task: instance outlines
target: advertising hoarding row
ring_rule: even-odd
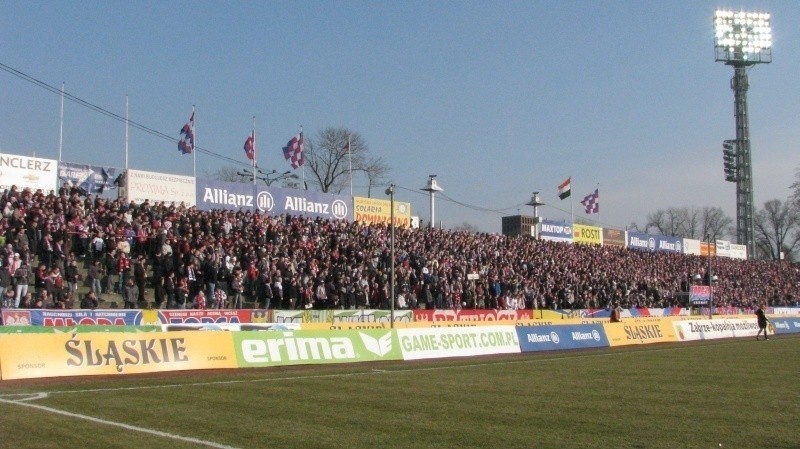
[[[216,331],[196,330],[163,331],[149,327],[144,332],[138,328],[124,328],[113,333],[102,329],[94,331],[0,333],[0,379],[13,379],[85,375],[112,375],[202,369],[237,368],[395,360],[410,360],[602,347],[754,336],[758,330],[755,317],[706,320],[685,320],[666,318],[629,319],[619,323],[548,323],[540,325],[492,325],[465,327],[434,327],[344,330],[302,330],[280,326],[265,325],[248,330],[232,325]],[[800,333],[800,317],[778,317],[773,320],[772,334]]]
[[[747,259],[746,246],[734,244],[728,241],[718,240],[713,245],[697,240],[678,237],[648,234],[640,232],[611,229],[544,219],[537,226],[537,234],[541,240],[551,241],[598,245],[607,245],[647,251],[661,251],[682,254],[709,255],[741,259]]]

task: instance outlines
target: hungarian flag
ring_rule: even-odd
[[[303,136],[302,132],[292,138],[283,149],[285,159],[291,163],[293,169],[297,169],[298,167],[303,166],[305,161],[304,157]]]
[[[191,154],[195,147],[194,140],[194,111],[193,111],[188,122],[181,128],[180,133],[180,139],[178,143],[178,147],[179,151],[183,154]]]
[[[562,200],[570,196],[571,192],[571,178],[572,177],[568,178],[558,186],[559,198]]]
[[[245,141],[243,149],[244,149],[246,156],[249,160],[255,160],[255,140],[254,131],[252,131]]]
[[[599,213],[599,191],[597,188],[594,192],[584,197],[581,203],[585,208],[585,213],[588,214]]]

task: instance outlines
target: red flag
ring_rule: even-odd
[[[250,160],[255,160],[255,138],[254,131],[252,131],[250,136],[246,140],[243,147],[247,158]]]

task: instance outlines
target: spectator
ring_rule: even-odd
[[[129,309],[134,309],[136,308],[139,296],[139,290],[132,278],[128,278],[126,282],[123,292],[124,308]]]
[[[99,301],[96,293],[92,290],[87,293],[81,301],[80,306],[81,309],[89,309],[93,310],[99,307]]]

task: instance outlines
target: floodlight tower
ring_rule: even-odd
[[[755,64],[771,62],[772,39],[769,13],[717,10],[714,17],[715,39],[715,61],[734,67],[734,75],[730,83],[735,96],[734,109],[736,124],[736,140],[726,142],[725,163],[729,165],[732,161],[735,165],[734,176],[727,176],[729,168],[726,164],[726,180],[736,183],[737,231],[737,243],[746,245],[748,257],[752,259],[755,253],[754,234],[754,210],[751,155],[747,106],[747,97],[748,81],[746,69]]]

